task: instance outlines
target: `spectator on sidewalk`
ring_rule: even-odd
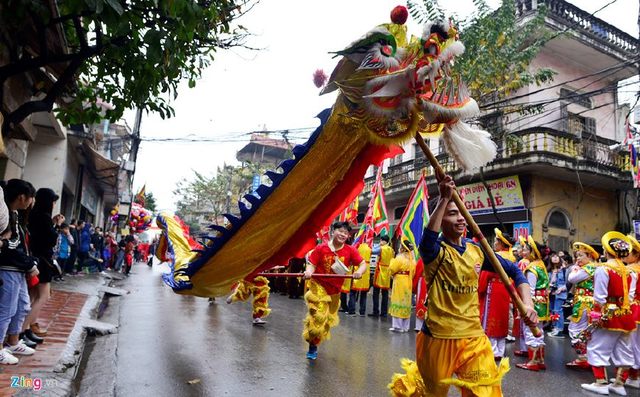
[[[135,238],[130,235],[125,237],[124,260],[124,266],[123,273],[128,276],[131,270],[133,263],[134,259],[135,243]]]
[[[50,283],[53,277],[57,272],[53,263],[53,255],[58,236],[57,228],[64,220],[64,216],[59,214],[52,218],[53,208],[59,197],[51,188],[41,188],[36,193],[34,206],[28,217],[28,230],[30,237],[30,245],[32,253],[38,259],[39,283],[29,291],[31,298],[31,311],[25,320],[23,326],[23,330],[26,337],[34,342],[42,343],[42,337],[46,336],[47,331],[40,328],[37,319],[41,309],[50,297]]]
[[[63,272],[64,273],[72,273],[73,269],[70,263],[71,247],[74,241],[70,231],[70,227],[67,223],[62,223],[59,228],[57,243],[54,249],[54,256]],[[64,280],[62,275],[53,278],[60,281]]]
[[[90,250],[92,245],[91,240],[91,225],[83,220],[79,220],[77,226],[78,240],[78,266],[80,271],[84,263],[88,258],[88,253]]]
[[[66,264],[68,270],[65,270],[66,273],[72,275],[77,275],[77,270],[76,266],[79,240],[79,235],[77,227],[77,223],[75,219],[72,219],[69,226],[70,235],[73,241],[70,247],[71,248],[69,257]]]
[[[105,244],[105,240],[103,235],[102,228],[99,227],[95,227],[94,232],[91,237],[91,243],[93,247],[96,251],[101,259],[104,259],[103,255],[103,251]]]
[[[125,251],[126,245],[125,236],[122,236],[120,240],[117,245],[117,251],[116,258],[114,262],[114,270],[117,271],[121,271],[124,262],[125,256]]]
[[[19,360],[14,355],[32,355],[35,351],[24,344],[20,339],[20,334],[24,320],[30,309],[30,305],[26,275],[33,277],[38,275],[37,261],[28,255],[25,230],[19,221],[18,210],[25,210],[31,206],[35,193],[34,187],[28,182],[16,179],[12,179],[2,186],[5,194],[4,198],[9,211],[9,228],[1,235],[0,246],[0,278],[3,284],[0,290],[0,342],[7,337],[8,347],[0,350],[0,364],[17,364]]]
[[[86,272],[89,273],[93,272],[94,270],[98,272],[102,275],[106,275],[106,272],[104,272],[104,260],[100,256],[97,249],[94,247],[92,247],[88,254],[87,258],[82,265],[83,269],[86,269]]]

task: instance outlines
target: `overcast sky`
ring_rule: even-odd
[[[248,142],[250,131],[312,128],[318,125],[315,115],[323,109],[331,106],[335,99],[334,95],[318,96],[318,91],[312,82],[312,73],[320,67],[329,75],[337,61],[327,52],[339,50],[378,24],[389,22],[389,11],[401,1],[395,0],[326,0],[319,3],[295,0],[262,0],[252,11],[238,21],[256,35],[247,44],[264,49],[256,52],[237,49],[218,53],[216,59],[193,89],[189,89],[185,83],[180,85],[178,98],[173,103],[176,113],[174,118],[163,120],[154,114],[142,116],[141,135],[143,139],[192,136],[213,139],[218,142],[179,143],[171,142],[143,142],[140,149],[134,184],[135,190],[146,184],[146,192],[153,192],[159,208],[173,210],[176,199],[172,193],[178,181],[190,178],[194,170],[213,176],[217,167],[226,163],[237,164],[234,154]],[[631,0],[618,0],[595,15],[637,38],[637,23],[638,3]],[[472,0],[444,1],[449,11],[464,15],[473,11]],[[592,13],[612,0],[574,0],[570,2]],[[422,31],[417,25],[410,23],[410,34],[419,35]],[[133,127],[134,112],[128,112],[125,119]],[[499,1],[488,1],[495,8]],[[307,135],[298,132],[295,136]]]

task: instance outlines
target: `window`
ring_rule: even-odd
[[[564,131],[573,135],[579,138],[586,139],[596,135],[596,119],[589,117],[584,117],[578,114],[568,112],[566,104],[562,104],[560,109],[563,127]]]
[[[569,229],[569,221],[564,213],[563,213],[559,211],[553,211],[549,216],[548,222],[548,226],[551,227],[562,229]]]
[[[564,88],[560,88],[560,99],[567,101],[567,102],[574,103],[586,108],[591,109],[593,106],[591,99],[587,94],[582,94],[578,92]]]

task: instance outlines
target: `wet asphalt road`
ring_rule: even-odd
[[[388,396],[386,387],[394,372],[401,371],[400,362],[401,357],[414,358],[415,333],[399,334],[389,332],[390,322],[364,317],[346,317],[341,312],[340,325],[332,331],[332,339],[321,345],[318,360],[314,362],[305,359],[306,346],[301,337],[305,308],[303,300],[293,300],[278,294],[271,294],[270,303],[273,310],[265,326],[252,326],[250,303],[225,304],[223,297],[210,304],[203,298],[177,295],[161,281],[162,266],[156,265],[152,269],[137,263],[130,277],[118,285],[132,292],[122,301],[118,336],[116,396]],[[511,359],[512,368],[503,381],[503,395],[524,397],[545,396],[596,396],[580,389],[580,383],[593,381],[589,372],[565,371],[564,363],[574,357],[567,339],[547,339],[547,371],[536,373],[515,368],[514,363],[523,362],[521,358]],[[629,396],[640,396],[637,391],[628,388]],[[452,389],[450,396],[458,396],[458,392]],[[509,344],[509,356],[514,344]]]

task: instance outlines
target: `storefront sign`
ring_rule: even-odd
[[[487,182],[492,194],[497,212],[513,211],[525,209],[521,187],[518,176],[510,176],[498,179],[488,180]],[[489,196],[485,187],[481,182],[458,187],[458,191],[466,207],[472,215],[479,215],[493,212]]]
[[[520,236],[527,238],[531,233],[531,222],[526,222],[522,223],[514,223],[513,226],[513,237],[516,242],[517,242]]]

